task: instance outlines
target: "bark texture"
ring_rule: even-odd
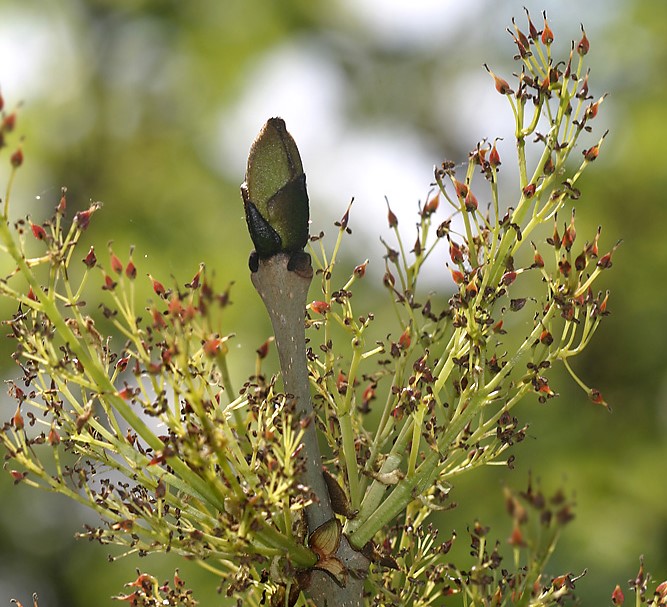
[[[296,398],[296,412],[300,419],[308,421],[303,436],[302,454],[306,465],[301,481],[310,488],[317,500],[305,510],[309,533],[334,517],[326,484],[322,472],[322,464],[314,412],[311,400],[306,355],[305,330],[305,306],[313,272],[309,257],[304,253],[291,254],[281,253],[265,259],[255,259],[251,264],[251,279],[266,307],[272,323],[281,367],[285,392]],[[335,556],[345,565],[345,574],[338,581],[328,573],[315,568],[310,573],[306,591],[308,597],[319,607],[359,607],[363,605],[363,584],[370,563],[365,556],[351,547],[343,534]]]

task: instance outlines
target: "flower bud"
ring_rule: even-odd
[[[587,149],[582,152],[585,160],[589,162],[593,162],[598,157],[599,153],[599,146],[597,144]]]
[[[23,153],[20,147],[10,157],[11,166],[15,168],[20,167],[23,163]]]
[[[327,302],[323,301],[312,301],[309,307],[312,311],[320,315],[324,315],[330,310],[330,306]]]
[[[579,55],[583,56],[588,53],[590,48],[590,44],[587,38],[583,25],[581,27],[582,33],[582,37],[577,46],[577,51]]]
[[[432,197],[430,198],[424,207],[421,214],[425,217],[432,215],[437,209],[439,205],[439,200],[440,196],[438,192]]]
[[[464,204],[466,211],[471,212],[476,211],[478,207],[478,203],[476,198],[472,192],[469,189],[464,200]]]
[[[45,229],[41,225],[30,223],[31,230],[34,237],[38,240],[46,240],[47,236]]]
[[[464,259],[463,251],[459,245],[453,241],[450,241],[450,245],[449,250],[450,257],[453,263],[460,264],[458,263],[463,263]]]
[[[491,149],[489,157],[489,164],[493,167],[498,167],[501,163],[500,156],[497,149],[495,141]]]
[[[551,44],[554,40],[554,36],[553,32],[549,26],[547,21],[546,12],[543,14],[544,20],[544,27],[541,38],[543,44],[547,46]]]
[[[390,208],[388,199],[385,198],[387,205],[388,210],[387,219],[389,227],[393,229],[394,228],[398,225],[398,221],[397,217]]]
[[[248,228],[259,257],[266,258],[281,252],[294,252],[304,248],[308,239],[309,208],[306,187],[306,179],[298,149],[281,118],[271,118],[266,123],[252,145],[249,153],[245,180],[241,188]]]
[[[93,246],[91,246],[88,253],[84,259],[83,258],[83,263],[89,268],[91,268],[95,266],[97,262]]]
[[[494,80],[494,84],[496,89],[499,94],[506,95],[514,93],[508,82],[502,78],[498,76],[489,68],[487,64],[484,64],[484,67]]]

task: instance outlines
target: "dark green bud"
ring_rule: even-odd
[[[303,250],[308,240],[309,207],[304,173],[298,149],[281,118],[271,118],[266,123],[253,143],[249,153],[245,179],[241,189],[249,232],[259,257],[264,258],[283,252],[291,253]]]

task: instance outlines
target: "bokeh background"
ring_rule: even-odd
[[[203,259],[221,285],[235,281],[228,323],[236,335],[237,360],[246,360],[271,331],[247,277],[248,241],[238,192],[250,143],[267,116],[282,115],[299,144],[308,177],[314,231],[329,230],[354,196],[351,225],[357,238],[349,240],[345,258],[353,265],[368,257],[381,303],[382,248],[377,237],[385,230],[385,195],[408,229],[417,203],[428,195],[433,165],[447,158],[461,163],[479,139],[501,136],[505,172],[510,175],[511,114],[481,65],[487,61],[497,73],[510,75],[514,48],[506,29],[513,16],[523,25],[525,4],[538,24],[545,8],[563,55],[584,24],[591,43],[592,94],[608,93],[597,127],[611,129],[602,155],[583,178],[577,229],[583,239],[603,223],[603,249],[624,240],[601,286],[612,289],[611,314],[575,368],[588,383],[601,389],[614,414],[593,406],[564,372],[551,382],[561,396],[544,406],[531,399],[521,406],[519,417],[530,424],[530,438],[520,446],[516,470],[494,469],[473,473],[454,489],[458,508],[440,522],[444,529],[456,528],[462,541],[466,525],[478,518],[492,525],[493,535],[506,539],[511,525],[503,514],[502,486],[524,487],[529,470],[548,492],[562,485],[576,497],[577,517],[565,531],[549,569],[556,573],[589,571],[577,586],[582,605],[607,605],[614,585],[635,576],[640,554],[659,580],[667,578],[667,175],[664,161],[667,129],[667,4],[662,0],[326,0],[1,0],[0,5],[0,88],[8,108],[22,102],[18,126],[26,159],[13,192],[14,207],[39,219],[49,214],[66,184],[70,208],[85,208],[92,199],[105,202],[87,236],[101,247],[110,239],[119,254],[136,244],[135,262],[143,272],[187,282]],[[163,557],[107,563],[109,549],[72,539],[89,515],[61,498],[13,486],[4,474],[0,483],[0,605],[15,597],[27,604],[35,591],[44,607],[109,605],[138,565],[167,579],[177,565],[203,605],[225,604],[215,591],[218,581],[194,567]],[[428,275],[429,288],[449,291],[443,253]],[[0,374],[13,375],[7,342],[1,345]],[[9,302],[0,302],[3,319],[13,312]],[[14,411],[3,399],[3,419]]]

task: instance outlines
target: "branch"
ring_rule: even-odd
[[[305,463],[300,481],[310,488],[315,498],[314,502],[306,508],[306,517],[310,533],[334,518],[327,487],[323,475],[315,415],[311,400],[306,358],[305,335],[305,307],[308,290],[312,277],[312,269],[309,256],[304,253],[292,254],[279,253],[266,259],[259,259],[256,271],[252,272],[251,279],[266,307],[272,323],[282,371],[285,392],[295,398],[295,410],[301,424],[305,426],[302,441],[303,447],[301,453]],[[334,576],[316,568],[307,575],[306,589],[310,598],[320,607],[361,607],[363,603],[363,581],[368,571],[369,561],[364,555],[351,547],[345,535],[341,534],[334,554],[336,566],[340,565],[340,575]]]
[[[296,414],[304,429],[302,454],[305,461],[301,482],[309,487],[316,498],[315,502],[306,508],[308,527],[311,532],[333,517],[329,494],[324,480],[314,412],[311,404],[305,344],[305,307],[308,290],[312,277],[312,270],[309,259],[307,267],[300,271],[292,271],[288,269],[290,258],[289,254],[278,254],[259,261],[257,270],[251,274],[251,279],[267,309],[273,326],[281,367],[285,392],[294,397]]]

